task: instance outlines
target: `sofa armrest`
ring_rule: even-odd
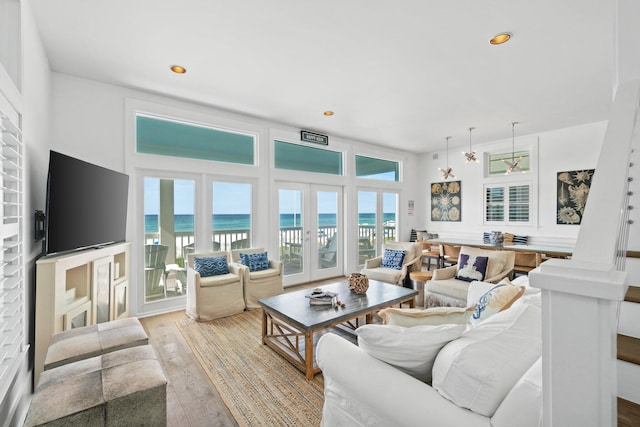
[[[488,418],[459,407],[443,397],[430,386],[369,355],[357,346],[332,333],[328,333],[322,336],[318,342],[316,353],[317,362],[323,373],[325,399],[321,426],[327,427],[342,426],[413,426],[440,427],[444,426],[489,427],[491,422]]]
[[[433,275],[431,280],[445,280],[454,278],[456,274],[457,270],[457,266],[453,265],[445,268],[439,269],[434,270]]]
[[[380,256],[381,257],[377,257],[365,260],[365,263],[364,268],[366,269],[375,268],[379,268],[381,265],[382,261],[382,257]]]
[[[237,263],[233,262],[229,262],[228,264],[229,270],[229,272],[235,274],[242,277],[243,273],[242,272],[243,268],[246,268],[248,272],[248,267],[242,264]]]
[[[497,275],[491,278],[485,279],[483,280],[486,282],[496,284],[500,281],[506,277],[510,276],[513,270],[512,268],[512,270],[504,271]]]

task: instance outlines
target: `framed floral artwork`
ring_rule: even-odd
[[[461,222],[461,181],[452,181],[450,182],[431,183],[431,221],[438,221]]]
[[[584,170],[557,172],[557,213],[556,211],[557,224],[566,224],[577,225],[581,223],[582,218],[589,193],[593,175],[595,170],[593,169]]]

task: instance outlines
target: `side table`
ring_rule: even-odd
[[[426,282],[431,279],[433,275],[433,271],[415,271],[410,273],[410,280],[411,286],[414,290],[418,291],[418,295],[416,297],[416,305],[420,306],[424,306],[424,287]]]

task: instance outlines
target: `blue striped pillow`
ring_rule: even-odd
[[[527,245],[528,243],[528,236],[519,236],[515,235],[513,239],[513,243],[516,245]]]
[[[490,232],[483,232],[483,243],[491,243],[491,242],[490,238],[491,234]]]
[[[195,270],[199,273],[201,277],[206,277],[220,275],[229,273],[228,261],[226,256],[218,256],[216,257],[194,258],[194,266]]]

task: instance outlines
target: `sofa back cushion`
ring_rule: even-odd
[[[520,378],[516,384],[509,392],[496,411],[491,420],[492,427],[512,427],[514,424],[514,420],[518,420],[518,427],[542,427],[543,423],[542,412],[543,405],[542,396],[542,360],[540,357],[524,375]]]
[[[424,382],[430,382],[433,363],[439,351],[445,344],[458,337],[465,329],[465,325],[452,324],[436,325],[425,325],[410,327],[409,328],[393,325],[368,324],[355,329],[358,336],[358,346],[373,357],[391,365],[404,372]]]
[[[434,363],[433,372],[433,388],[443,396],[459,406],[490,418],[514,385],[541,355],[541,309],[535,305],[517,304],[506,310],[496,314],[467,331],[458,339],[447,344],[439,353]]]

